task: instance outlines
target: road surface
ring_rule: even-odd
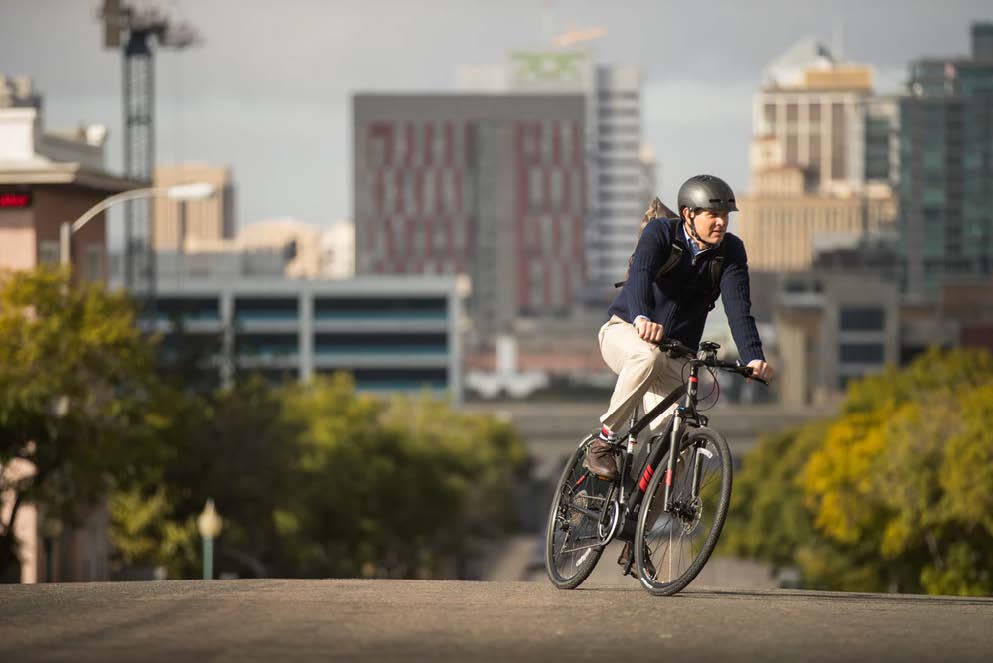
[[[672,598],[652,598],[635,584],[590,585],[575,591],[557,591],[546,583],[348,580],[232,580],[0,586],[0,661],[239,661],[353,660],[358,661],[542,661],[748,661],[993,661],[993,599],[975,599],[776,590],[764,591],[691,590]]]

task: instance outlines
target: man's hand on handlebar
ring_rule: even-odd
[[[748,363],[748,367],[752,368],[752,375],[768,383],[772,378],[775,372],[773,368],[768,364],[765,361],[756,359]]]
[[[663,331],[663,325],[653,322],[644,317],[638,317],[634,322],[638,335],[644,340],[653,343],[658,343],[662,341],[664,336]]]

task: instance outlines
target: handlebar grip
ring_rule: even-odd
[[[767,386],[770,384],[767,380],[752,375],[753,370],[750,366],[742,367],[742,374],[745,378],[750,380],[754,380],[763,384]]]

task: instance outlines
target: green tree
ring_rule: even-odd
[[[10,577],[18,561],[13,526],[22,505],[30,501],[39,506],[45,517],[74,525],[89,506],[105,494],[109,480],[132,472],[141,464],[146,447],[140,443],[149,427],[146,404],[154,388],[152,345],[138,332],[131,303],[122,295],[108,294],[99,284],[71,284],[65,271],[44,270],[6,274],[0,277],[0,465],[7,470],[0,475],[0,489],[11,496],[11,509],[0,525],[0,571]],[[18,465],[26,471],[15,477],[10,470]]]
[[[194,521],[209,497],[213,498],[224,520],[224,528],[216,547],[217,567],[244,576],[293,575],[292,570],[279,566],[280,542],[273,513],[290,499],[298,447],[298,430],[284,417],[281,393],[256,376],[208,394],[173,392],[166,421],[159,434],[163,440],[158,463],[148,466],[140,479],[121,485],[112,498],[112,521],[115,544],[126,564],[164,566],[172,577],[197,577],[200,571],[199,538]]]
[[[888,369],[884,374],[858,381],[850,389],[840,415],[767,440],[747,459],[735,492],[747,510],[730,520],[725,550],[800,568],[807,586],[835,589],[970,594],[993,594],[993,575],[985,561],[993,557],[993,405],[993,360],[988,353],[964,351],[928,352],[904,370]]]
[[[295,506],[276,514],[282,534],[298,543],[288,548],[300,553],[299,567],[304,575],[415,577],[466,576],[465,562],[475,554],[482,542],[504,534],[514,522],[512,491],[524,469],[524,447],[510,427],[491,418],[457,413],[444,403],[428,398],[395,398],[387,402],[355,393],[350,377],[341,375],[292,388],[287,396],[288,414],[305,426]]]

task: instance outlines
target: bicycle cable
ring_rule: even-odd
[[[720,384],[712,367],[704,366],[711,376],[713,381],[713,385],[710,391],[705,397],[697,399],[698,403],[707,401],[716,391],[716,396],[713,402],[705,408],[696,410],[699,412],[706,412],[715,407],[720,397]],[[685,383],[688,377],[686,369],[690,366],[690,362],[686,361],[681,370],[681,382]]]

